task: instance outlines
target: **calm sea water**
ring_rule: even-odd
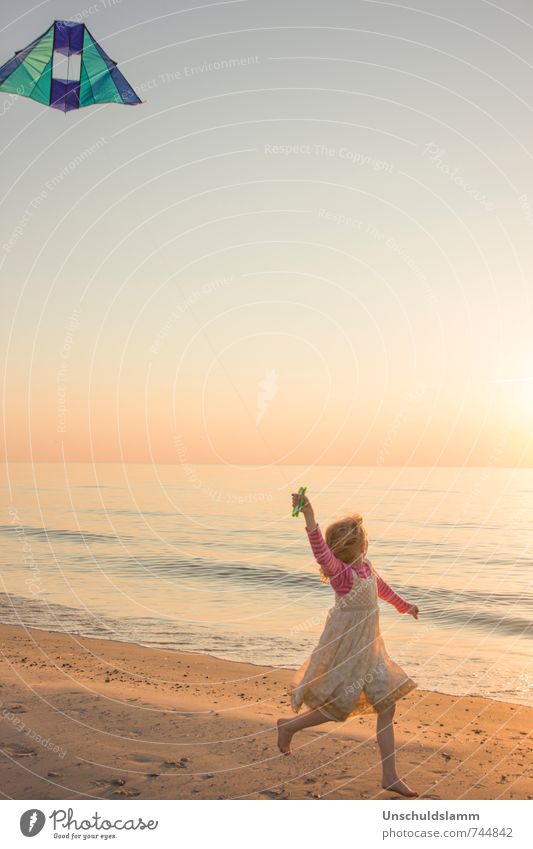
[[[206,652],[223,658],[297,668],[315,644],[334,593],[321,583],[307,543],[303,520],[290,517],[290,491],[307,484],[321,527],[348,510],[363,512],[370,537],[369,554],[379,572],[401,595],[421,607],[418,622],[381,603],[381,623],[388,650],[424,688],[459,694],[471,693],[532,705],[531,687],[533,469],[350,467],[255,467],[86,464],[11,464],[4,466],[2,483],[0,621],[155,646]]]

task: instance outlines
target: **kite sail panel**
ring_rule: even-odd
[[[21,95],[66,112],[80,107],[112,102],[129,105],[140,104],[141,100],[110,58],[94,38],[85,25],[70,21],[55,21],[49,29],[25,48],[15,53],[14,57],[0,68],[0,91]]]

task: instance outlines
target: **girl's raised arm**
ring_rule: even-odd
[[[316,521],[313,509],[309,500],[306,496],[301,511],[306,519],[306,530],[313,553],[316,560],[322,568],[323,573],[330,579],[330,583],[335,592],[342,594],[349,592],[353,585],[353,573],[351,568],[333,554],[327,545]],[[293,507],[297,505],[300,496],[293,494]]]

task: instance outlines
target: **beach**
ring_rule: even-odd
[[[294,737],[292,757],[283,757],[276,748],[275,719],[291,715],[287,690],[294,672],[288,669],[222,660],[212,656],[2,624],[0,628],[1,662],[0,685],[0,750],[3,798],[25,799],[388,799],[400,797],[381,789],[374,715],[354,718],[343,724],[328,723],[317,730],[307,730]],[[525,799],[533,797],[533,788],[526,769],[530,768],[533,708],[470,695],[458,696],[418,689],[398,703],[395,720],[399,773],[426,799]]]
[[[0,529],[0,625],[16,625],[211,655],[238,662],[296,669],[317,644],[333,597],[331,588],[323,584],[301,520],[290,516],[288,493],[306,477],[298,465],[257,469],[206,465],[198,469],[205,490],[193,488],[183,466],[128,464],[67,464],[68,487],[61,463],[12,463],[3,493],[9,506]],[[530,469],[338,467],[315,467],[312,474],[318,521],[324,527],[342,511],[361,510],[370,539],[369,556],[379,574],[401,596],[421,609],[418,621],[399,615],[390,604],[380,603],[380,627],[392,657],[416,679],[421,689],[460,695],[468,693],[533,706],[529,661],[533,634],[533,594],[531,588],[530,517],[533,512],[533,475]],[[240,493],[249,493],[251,500],[235,505]]]

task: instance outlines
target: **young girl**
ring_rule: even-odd
[[[330,721],[342,722],[352,715],[377,712],[377,738],[382,760],[383,788],[409,797],[418,796],[396,773],[393,719],[396,701],[418,686],[389,656],[380,633],[377,597],[390,603],[401,613],[407,613],[418,619],[418,607],[405,601],[384,582],[366,557],[368,541],[361,515],[356,514],[336,522],[327,528],[325,541],[316,522],[310,501],[306,496],[302,510],[312,551],[321,568],[321,581],[330,582],[336,594],[334,606],[328,612],[325,627],[317,646],[297,674],[292,685],[291,706],[296,714],[304,703],[310,708],[298,718],[278,719],[278,747],[283,754],[291,754],[291,739],[296,731]],[[292,494],[293,508],[297,506],[300,496]]]

